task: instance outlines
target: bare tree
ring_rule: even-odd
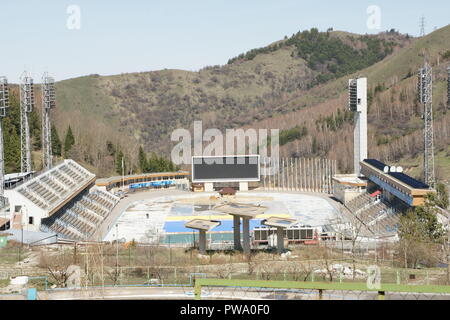
[[[67,256],[63,253],[59,253],[51,255],[47,253],[42,253],[40,257],[40,266],[46,269],[51,277],[56,283],[57,287],[66,287],[70,276],[76,271],[68,272],[68,268],[72,263],[72,258]]]

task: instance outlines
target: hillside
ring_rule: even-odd
[[[203,120],[204,127],[228,128],[249,127],[281,128],[283,138],[281,151],[284,156],[326,156],[339,160],[340,170],[349,171],[352,165],[352,140],[351,115],[345,112],[346,102],[346,86],[349,77],[363,75],[369,78],[370,113],[369,139],[371,146],[370,156],[389,161],[421,157],[421,123],[419,107],[415,99],[415,70],[423,63],[422,50],[425,46],[435,69],[436,144],[443,154],[448,153],[449,135],[446,128],[449,118],[445,103],[445,62],[442,57],[448,48],[447,44],[450,39],[450,26],[419,39],[414,39],[396,32],[390,32],[372,36],[364,36],[335,31],[319,32],[315,29],[298,33],[263,48],[255,49],[231,59],[226,65],[206,67],[198,72],[171,70],[125,74],[103,77],[94,75],[58,82],[57,87],[57,109],[54,116],[59,132],[65,132],[70,123],[77,143],[70,157],[83,161],[96,168],[99,175],[110,175],[114,170],[114,154],[120,149],[126,154],[129,170],[137,171],[139,145],[144,146],[145,151],[168,154],[174,144],[170,142],[170,133],[176,128],[190,128],[194,120]]]

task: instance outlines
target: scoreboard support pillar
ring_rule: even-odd
[[[279,226],[276,230],[277,234],[277,250],[279,254],[281,254],[283,253],[285,248],[284,247],[284,228],[280,227]]]
[[[233,220],[234,238],[234,249],[236,250],[240,250],[242,249],[241,245],[240,236],[240,216],[234,215],[233,216]]]
[[[248,182],[239,182],[239,190],[242,191],[248,191]]]
[[[211,182],[210,184],[209,182],[204,184],[204,188],[205,192],[213,192],[214,190],[213,183]]]
[[[242,216],[243,224],[243,251],[245,254],[249,254],[250,252],[250,241],[249,222],[249,218],[243,217]]]
[[[206,253],[206,231],[204,230],[199,230],[199,250],[200,254],[205,255]]]

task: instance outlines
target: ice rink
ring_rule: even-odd
[[[246,203],[267,207],[265,213],[250,221],[250,229],[261,225],[261,220],[273,216],[294,218],[302,225],[314,227],[319,227],[328,225],[340,218],[340,213],[324,198],[317,196],[303,194],[239,192],[235,199],[218,199],[218,193],[201,193],[158,197],[141,200],[131,203],[120,215],[114,225],[119,225],[110,230],[104,240],[109,241],[119,240],[126,241],[152,242],[167,234],[192,234],[192,230],[184,228],[184,223],[195,218],[202,218],[221,221],[221,226],[214,229],[212,233],[232,233],[232,216],[214,210],[214,206],[219,204],[223,201]]]

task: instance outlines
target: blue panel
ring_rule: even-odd
[[[175,184],[175,182],[170,180],[163,180],[165,181],[147,182],[134,184],[130,184],[129,187],[131,189],[147,188],[152,187],[169,186]]]
[[[187,228],[183,225],[188,221],[167,221],[164,225],[164,231],[170,233],[192,232],[193,230],[194,229]],[[233,221],[231,220],[222,220],[220,226],[218,226],[211,230],[211,232],[228,231],[233,231]],[[253,228],[257,227],[261,226],[261,219],[254,219],[250,220],[250,230],[255,229]],[[241,232],[242,230],[242,222],[241,224]]]
[[[36,300],[37,292],[36,288],[29,288],[27,291],[27,300]]]
[[[412,206],[413,198],[405,194],[391,186],[377,177],[373,175],[367,177],[372,181],[378,185],[403,201],[408,204]]]

